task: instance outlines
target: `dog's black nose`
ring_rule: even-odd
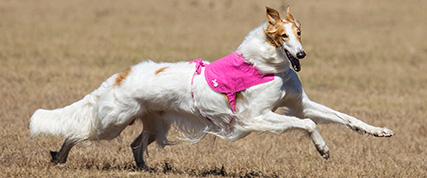
[[[305,57],[306,55],[307,54],[303,51],[297,53],[297,58],[301,59]]]

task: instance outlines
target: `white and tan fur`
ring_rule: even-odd
[[[240,92],[236,105],[236,112],[233,113],[229,104],[222,94],[211,89],[206,82],[203,73],[195,76],[193,85],[189,84],[195,71],[195,65],[188,62],[170,63],[157,63],[150,61],[141,62],[124,72],[113,75],[103,83],[98,89],[87,95],[82,100],[65,107],[52,110],[39,109],[32,115],[30,124],[31,136],[35,136],[41,133],[64,135],[66,139],[59,152],[51,152],[53,163],[64,163],[71,148],[78,143],[87,140],[110,140],[120,135],[123,129],[137,120],[142,121],[143,128],[139,136],[132,142],[131,146],[137,166],[141,168],[147,168],[142,156],[149,144],[155,141],[160,147],[168,146],[167,133],[173,123],[182,131],[183,137],[193,142],[199,141],[207,134],[212,134],[226,140],[234,141],[243,138],[253,131],[280,134],[291,129],[299,129],[305,131],[322,157],[327,159],[329,155],[329,149],[317,129],[315,124],[332,123],[340,124],[360,133],[367,133],[374,136],[385,137],[392,136],[393,132],[389,129],[372,126],[350,116],[314,102],[309,99],[303,89],[296,72],[289,67],[291,59],[303,58],[305,54],[301,44],[300,31],[301,26],[287,10],[285,19],[282,19],[276,10],[267,7],[267,15],[268,21],[250,32],[236,51],[263,73],[274,73],[274,80],[266,83],[254,86]],[[278,107],[287,107],[290,112],[286,116],[274,112]],[[194,92],[194,101],[190,93]],[[207,116],[211,121],[207,120],[203,115]]]

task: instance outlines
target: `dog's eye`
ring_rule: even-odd
[[[282,34],[283,39],[284,38],[288,38],[288,36],[285,32],[285,34]]]
[[[298,36],[301,36],[301,32],[299,30],[297,33]]]

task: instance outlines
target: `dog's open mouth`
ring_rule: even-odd
[[[301,66],[298,58],[295,57],[291,54],[290,53],[288,50],[284,49],[285,52],[289,60],[290,61],[293,68],[296,72],[299,72],[301,70]]]

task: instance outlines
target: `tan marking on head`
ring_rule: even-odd
[[[268,21],[268,24],[267,29],[264,30],[264,33],[266,37],[268,43],[277,48],[283,45],[284,41],[281,35],[285,32],[284,23],[279,14],[276,10],[268,7],[266,7],[266,13]]]
[[[263,30],[266,37],[267,42],[271,45],[277,48],[283,46],[283,44],[289,40],[289,35],[291,35],[292,34],[287,34],[284,25],[288,23],[292,23],[292,27],[293,35],[295,35],[298,41],[301,42],[300,34],[299,36],[298,33],[300,33],[300,23],[296,20],[294,18],[290,12],[289,11],[289,6],[288,6],[286,14],[286,19],[282,20],[280,17],[279,13],[275,10],[271,8],[267,7],[267,17],[269,21],[267,28],[267,29]]]
[[[293,24],[292,25],[291,27],[294,34],[299,42],[301,43],[301,25],[299,21],[294,18],[292,14],[291,14],[289,9],[291,8],[288,5],[286,12],[286,17],[285,21]]]
[[[297,40],[301,43],[301,32],[300,25],[298,25],[295,23],[293,23],[291,29],[292,27],[292,30]]]
[[[161,68],[157,70],[156,70],[154,74],[157,75],[162,72],[169,67],[164,67],[162,68]]]
[[[287,39],[282,37],[283,34],[285,34],[284,22],[282,20],[275,25],[268,24],[268,26],[266,30],[264,30],[264,33],[266,37],[268,43],[276,48],[282,46]]]
[[[114,86],[121,86],[122,83],[124,79],[128,76],[131,71],[130,67],[129,69],[128,69],[125,71],[121,73],[117,76],[115,81]]]

